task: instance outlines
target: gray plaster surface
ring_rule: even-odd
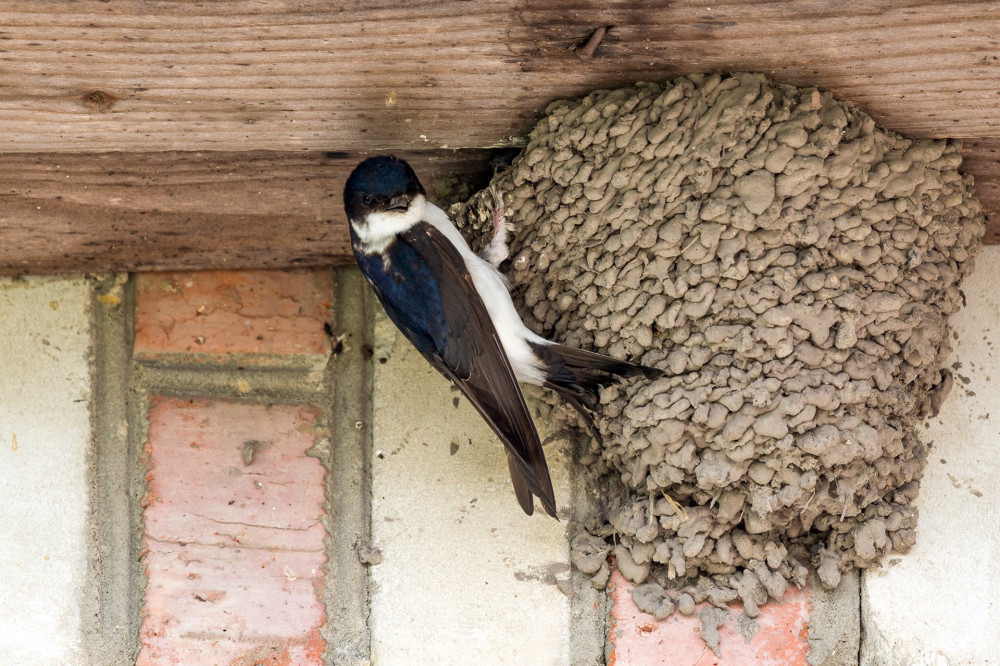
[[[0,664],[52,666],[86,663],[81,634],[81,603],[87,575],[88,504],[87,455],[90,436],[90,289],[83,279],[0,279],[0,357],[4,366],[0,385],[0,645]]]
[[[855,666],[858,662],[860,635],[860,575],[856,570],[844,574],[838,587],[832,590],[826,590],[814,579],[810,593],[811,608],[808,631],[809,649],[806,661],[812,666]]]
[[[437,663],[562,665],[571,662],[571,572],[566,524],[546,516],[540,508],[531,518],[521,512],[511,487],[503,447],[473,408],[382,318],[376,323],[375,352],[372,537],[383,556],[382,563],[372,567],[372,658],[378,664],[428,664]],[[554,441],[546,449],[558,501],[565,505],[571,493],[565,445]],[[538,420],[543,440],[545,422]]]
[[[956,384],[938,416],[928,422],[924,437],[933,443],[918,499],[919,515],[916,546],[906,555],[889,557],[881,569],[869,571],[863,577],[862,597],[864,637],[860,662],[866,666],[975,665],[1000,663],[1000,529],[1000,393],[996,388],[1000,371],[1000,246],[984,247],[972,275],[962,286],[969,302],[952,320],[955,337],[951,360]]]

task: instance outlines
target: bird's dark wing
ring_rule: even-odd
[[[427,359],[456,385],[491,426],[506,447],[511,477],[519,503],[527,514],[533,513],[533,495],[537,495],[549,515],[556,516],[555,498],[542,446],[515,376],[487,310],[476,289],[463,258],[443,234],[430,224],[421,222],[399,236],[390,249],[389,263],[406,276],[388,289],[399,298],[402,289],[408,292],[407,303],[395,304],[389,294],[377,289],[387,313]]]

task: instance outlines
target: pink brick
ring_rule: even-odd
[[[321,664],[325,644],[319,633],[325,622],[325,607],[321,600],[325,560],[323,517],[325,470],[317,459],[305,454],[316,442],[316,413],[309,408],[153,397],[149,411],[149,429],[145,452],[149,462],[149,491],[144,501],[144,547],[148,581],[144,601],[139,664]],[[252,463],[245,467],[243,453],[246,441],[260,442]]]
[[[758,618],[760,630],[748,643],[738,631],[735,619],[743,612],[740,603],[730,604],[725,624],[720,629],[719,658],[708,648],[700,635],[701,625],[699,614],[704,604],[697,606],[693,615],[686,616],[676,613],[665,620],[659,621],[638,609],[632,598],[633,585],[615,570],[609,589],[613,599],[612,620],[609,639],[613,646],[608,666],[673,666],[683,664],[709,666],[807,666],[806,657],[808,650],[807,628],[810,609],[808,591],[789,588],[780,603],[772,602],[762,606]]]
[[[330,270],[291,270],[287,271],[207,271],[148,273],[138,275],[136,286],[135,347],[137,355],[168,353],[196,353],[213,354],[246,353],[288,354],[305,353],[328,354],[330,345],[323,326],[331,318],[332,276]]]

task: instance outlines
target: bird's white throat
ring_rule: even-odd
[[[352,220],[351,224],[366,253],[382,252],[395,236],[409,229],[424,219],[427,208],[427,202],[424,195],[418,194],[411,201],[405,212],[391,210],[367,214],[364,224],[359,224]]]

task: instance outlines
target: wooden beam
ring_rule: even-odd
[[[1000,4],[995,1],[887,0],[830,3],[826,0],[724,0],[709,3],[692,0],[543,0],[417,1],[413,2],[240,0],[229,2],[79,0],[71,3],[4,0],[0,16],[0,153],[208,150],[405,150],[476,148],[515,144],[551,100],[582,95],[593,89],[699,71],[760,70],[783,82],[824,88],[861,105],[884,126],[916,137],[1000,138]],[[607,27],[601,40],[590,38]]]
[[[279,268],[352,262],[341,196],[344,180],[364,154],[290,153],[167,153],[37,154],[0,154],[0,274],[119,271],[218,268]],[[441,198],[460,180],[474,178],[482,187],[488,174],[488,150],[399,153],[413,165],[432,194]],[[987,239],[1000,243],[1000,140],[965,142],[966,167],[975,175],[977,192],[991,216]]]
[[[975,192],[988,216],[987,226],[984,242],[988,244],[1000,244],[1000,139],[990,139],[986,140],[967,140],[963,142],[964,169],[975,177]]]
[[[363,155],[311,153],[168,153],[137,153],[0,155],[0,274],[124,271],[217,268],[278,268],[353,262],[342,201],[343,182]],[[399,153],[414,166],[432,196],[440,196],[454,176],[486,175],[488,151]]]

